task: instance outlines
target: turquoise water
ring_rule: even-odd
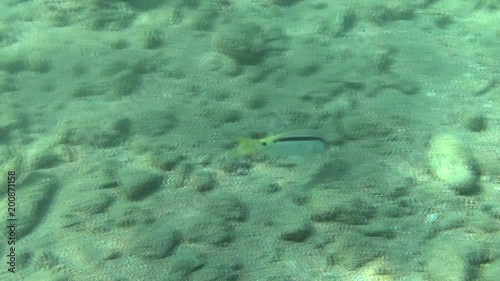
[[[415,1],[241,0],[111,1],[99,0],[1,0],[0,7],[0,170],[5,183],[0,195],[2,230],[0,280],[273,280],[497,280],[500,275],[500,26],[500,1],[419,0]],[[238,137],[268,140],[295,130],[319,132],[313,138],[328,142],[328,150],[299,160],[283,155],[277,157],[257,152],[240,156],[236,150]],[[312,140],[310,136],[293,136],[292,141]]]

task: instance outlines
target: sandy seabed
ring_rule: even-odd
[[[304,280],[495,280],[500,274],[500,42],[500,0],[455,1],[451,0],[347,1],[307,0],[178,0],[174,1],[36,0],[4,0],[0,5],[0,168],[5,188],[0,195],[0,219],[6,227],[15,218],[15,228],[2,227],[0,280],[246,280],[269,281]],[[237,136],[259,138],[298,129],[315,129],[323,135],[331,147],[326,153],[297,161],[257,153],[243,158],[233,153]],[[15,201],[15,211],[7,207]]]

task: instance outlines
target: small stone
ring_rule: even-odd
[[[229,193],[221,192],[213,195],[209,198],[209,202],[205,208],[207,212],[209,212],[218,217],[226,221],[243,221],[246,219],[246,215],[247,211],[245,206],[241,200],[236,196]]]
[[[180,163],[185,159],[185,157],[174,151],[164,150],[159,149],[153,153],[151,156],[151,161],[153,166],[162,170],[167,171],[171,171]]]
[[[308,238],[312,233],[312,227],[308,218],[301,211],[295,211],[290,213],[288,212],[284,215],[275,221],[279,234],[279,238],[283,240],[295,242],[301,242]]]
[[[138,233],[133,234],[131,238],[132,246],[128,249],[131,254],[135,254],[145,259],[161,259],[170,256],[174,251],[179,244],[180,246],[180,235],[175,231],[169,230],[162,227],[146,227],[148,228],[141,227]]]
[[[375,209],[371,203],[361,197],[336,194],[330,190],[323,191],[315,191],[309,204],[311,211],[311,218],[315,221],[323,221],[338,222],[357,225],[362,224],[367,224],[375,215]]]
[[[326,252],[328,262],[332,265],[340,265],[350,270],[355,270],[365,265],[380,256],[383,252],[383,243],[378,239],[383,239],[385,238],[368,237],[356,232],[348,232],[339,236],[334,243],[328,244],[325,249],[325,254]]]
[[[424,252],[426,269],[429,280],[477,280],[480,271],[483,265],[488,260],[488,248],[484,245],[474,240],[464,240],[457,237],[449,236],[451,237],[440,237],[432,240],[425,246]]]
[[[23,180],[18,183],[19,187],[16,191],[16,198],[23,198],[22,200],[18,200],[16,206],[23,211],[21,212],[17,212],[16,233],[16,238],[20,239],[33,231],[45,218],[49,213],[43,211],[50,207],[54,195],[59,186],[58,182],[53,177],[41,172],[35,171],[26,174]],[[8,228],[5,227],[0,233],[6,237],[7,235]],[[6,218],[0,213],[0,218],[6,220]]]
[[[233,233],[231,229],[227,223],[221,219],[214,216],[208,215],[199,215],[188,220],[184,222],[183,237],[188,241],[192,243],[205,243],[215,245],[223,245],[228,243],[233,240]]]
[[[188,183],[188,186],[192,189],[199,192],[207,191],[211,190],[215,186],[216,182],[214,174],[210,171],[206,169],[195,169],[191,175],[191,177]]]
[[[168,280],[190,280],[189,275],[203,267],[206,263],[205,259],[196,251],[192,249],[187,246],[181,245],[175,252],[171,259],[170,266],[169,276]]]
[[[235,24],[228,25],[217,30],[213,42],[217,51],[234,59],[243,64],[254,64],[261,60],[265,53],[266,49],[263,37],[263,31],[261,26],[253,23],[241,23]]]
[[[142,199],[146,197],[158,189],[161,185],[162,180],[162,176],[159,174],[150,170],[140,168],[128,167],[118,171],[119,181],[120,185],[119,186],[121,193],[126,199],[135,201]]]
[[[112,204],[114,202],[114,198],[106,192],[102,191],[92,191],[81,194],[76,202],[72,202],[69,210],[73,213],[78,213],[84,215],[89,216],[105,212]]]
[[[485,130],[487,126],[487,120],[485,116],[481,114],[473,114],[466,116],[464,122],[464,126],[471,131],[475,132],[479,132]]]
[[[428,153],[429,165],[436,178],[460,194],[469,194],[477,190],[478,173],[476,170],[476,163],[474,158],[469,150],[460,138],[452,134],[438,134],[431,139]]]
[[[162,30],[158,28],[152,27],[150,27],[150,28],[144,31],[143,38],[143,47],[146,49],[156,49],[161,47],[164,43],[165,38]]]

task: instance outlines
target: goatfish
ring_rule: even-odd
[[[295,130],[259,139],[253,139],[241,137],[236,138],[238,145],[236,149],[236,154],[243,156],[252,154],[258,152],[262,152],[271,156],[301,157],[306,157],[326,151],[329,147],[325,139],[314,130]]]

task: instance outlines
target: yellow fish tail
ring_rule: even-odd
[[[242,156],[248,155],[254,153],[258,148],[260,144],[259,140],[246,138],[242,137],[237,137],[236,140],[238,144],[238,146],[236,149],[236,154]]]

